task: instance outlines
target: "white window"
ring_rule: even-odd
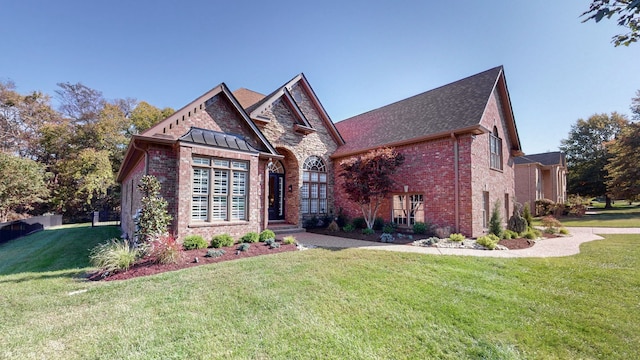
[[[490,136],[490,167],[494,169],[501,170],[503,169],[502,150],[502,141],[498,134],[497,127],[494,126],[493,132]]]
[[[325,163],[322,159],[316,156],[311,156],[304,162],[303,169],[303,184],[301,190],[301,210],[303,214],[323,214],[327,213],[327,176]]]
[[[393,204],[392,217],[395,224],[402,226],[412,226],[417,222],[424,222],[424,203],[422,194],[405,194],[401,195],[393,195]]]
[[[221,159],[213,159],[198,157],[194,157],[192,162],[193,166],[192,193],[191,219],[199,221],[213,221],[244,220],[248,219],[246,210],[248,187],[248,163]]]

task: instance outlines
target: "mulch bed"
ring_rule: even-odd
[[[332,232],[325,228],[315,228],[313,229],[307,229],[307,232],[310,232],[324,235],[341,237],[359,240],[364,240],[368,241],[379,242],[382,232],[378,231],[374,234],[368,235],[363,234],[358,230],[351,232],[346,232],[342,231]],[[534,241],[522,238],[518,239],[502,240],[498,243],[512,250],[528,248],[534,245]],[[413,235],[413,239],[408,239],[407,237],[401,238],[395,238],[394,244],[412,245],[413,241],[427,238],[427,236],[421,235]],[[550,237],[546,233],[544,236]],[[403,234],[407,236],[411,234]]]
[[[287,245],[281,244],[279,248],[272,249],[263,243],[252,243],[248,251],[237,251],[238,244],[230,247],[222,247],[227,252],[218,258],[204,257],[209,249],[198,249],[185,251],[181,251],[181,257],[177,264],[159,264],[155,263],[150,259],[142,259],[126,271],[118,272],[107,274],[101,271],[95,273],[89,274],[88,279],[94,281],[101,281],[124,280],[137,277],[152,275],[169,271],[173,271],[191,267],[250,257],[293,251],[296,251],[296,244],[291,244]],[[199,262],[194,262],[197,256]]]

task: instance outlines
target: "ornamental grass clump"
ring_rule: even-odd
[[[285,236],[282,241],[282,243],[286,245],[295,244],[296,242],[296,240],[294,236]]]
[[[135,262],[138,258],[140,254],[138,250],[132,247],[130,243],[126,239],[122,240],[114,238],[105,243],[100,244],[92,249],[89,257],[92,264],[99,268],[109,272],[120,270],[128,270]]]
[[[456,242],[463,242],[461,241],[465,240],[465,236],[459,233],[454,233],[449,235],[449,240]]]
[[[148,255],[156,260],[154,261],[161,264],[172,264],[178,263],[182,253],[180,244],[176,241],[174,237],[169,235],[164,235],[151,242],[149,248]]]
[[[476,243],[483,246],[488,249],[491,250],[495,249],[495,248],[500,240],[496,235],[492,234],[488,234],[477,239]]]

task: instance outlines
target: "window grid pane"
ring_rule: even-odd
[[[234,196],[235,197],[232,197],[231,220],[241,220],[245,219],[245,198],[243,197]]]
[[[214,175],[213,194],[218,195],[226,195],[228,190],[228,171],[218,170],[214,170]]]
[[[192,201],[192,220],[202,220],[207,221],[208,199],[206,196],[193,196]]]
[[[242,172],[234,172],[233,175],[233,195],[240,195],[244,196],[246,191],[246,173]]]
[[[226,220],[227,216],[227,197],[223,196],[214,196],[212,200],[212,220]]]

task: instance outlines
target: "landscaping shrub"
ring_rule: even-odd
[[[251,245],[248,243],[242,243],[238,246],[237,250],[245,252],[248,251]]]
[[[392,234],[396,232],[397,226],[397,225],[393,223],[389,223],[383,226],[385,227],[382,228],[382,232],[388,234]]]
[[[255,232],[248,232],[248,233],[241,237],[240,241],[243,243],[254,243],[259,241],[260,239],[259,234]]]
[[[550,215],[541,218],[541,222],[544,228],[546,228],[543,230],[547,233],[556,234],[562,226],[561,222],[554,217]]]
[[[536,214],[540,216],[544,216],[549,215],[553,213],[555,207],[555,203],[552,200],[548,199],[539,199],[535,201],[536,213]]]
[[[367,235],[371,235],[375,233],[375,231],[373,229],[365,228],[363,229],[362,230],[362,234]]]
[[[352,223],[355,229],[363,229],[367,228],[367,225],[365,220],[364,217],[357,217],[353,219]]]
[[[376,217],[374,221],[373,228],[375,230],[382,230],[385,225],[384,220],[382,217]]]
[[[494,206],[493,211],[492,211],[489,223],[489,233],[493,234],[500,238],[502,235],[503,230],[501,217],[500,214],[500,201],[495,201]]]
[[[523,238],[529,239],[532,240],[539,238],[541,236],[540,232],[536,229],[532,228],[530,228],[523,234]]]
[[[383,233],[380,238],[380,241],[384,243],[392,243],[394,242],[394,238],[392,234],[388,233]]]
[[[565,228],[564,227],[559,229],[559,233],[563,235],[569,235],[569,231]]]
[[[527,201],[524,205],[523,213],[523,217],[526,221],[527,223],[527,227],[528,227],[532,226],[533,220],[533,218],[531,212],[530,203],[528,202]]]
[[[505,230],[503,233],[503,238],[506,239],[515,239],[519,237],[519,233],[511,230]],[[525,229],[524,233],[526,231],[526,227]]]
[[[339,231],[340,228],[339,227],[336,221],[335,220],[331,222],[328,227],[327,226],[328,231],[335,232]]]
[[[176,241],[174,237],[169,235],[165,235],[158,238],[150,243],[150,249],[149,254],[153,259],[154,257],[156,262],[162,264],[177,263],[180,258],[181,252],[181,248],[180,244]]]
[[[340,229],[346,226],[350,222],[348,216],[344,214],[344,212],[342,208],[340,206],[338,213],[336,221]]]
[[[235,240],[229,234],[226,233],[213,236],[211,242],[211,247],[216,248],[231,246],[235,243]]]
[[[183,248],[186,250],[199,249],[206,248],[208,244],[207,243],[202,236],[198,235],[187,235],[183,241]]]
[[[275,243],[276,243],[276,240],[274,239],[267,239],[264,243],[266,244],[264,245],[270,246]]]
[[[426,234],[428,229],[427,228],[427,224],[423,222],[417,222],[413,225],[412,229],[414,234]]]
[[[495,249],[495,248],[498,243],[500,239],[494,234],[489,234],[476,239],[476,243],[485,247],[491,250]]]
[[[276,242],[272,242],[274,243],[269,244],[270,249],[280,248],[280,243]]]
[[[343,231],[346,232],[353,232],[355,230],[355,226],[353,224],[349,223],[350,224],[346,224],[343,228]]]
[[[461,234],[457,233],[453,233],[455,234],[450,234],[449,239],[449,240],[457,242],[462,242],[464,239],[465,241],[465,236]]]
[[[291,244],[295,244],[296,242],[296,240],[294,236],[285,236],[282,241],[282,243],[287,245]]]
[[[206,255],[205,256],[205,257],[209,257],[216,258],[224,255],[227,252],[223,249],[215,249],[217,250],[210,249],[212,250],[208,250]]]
[[[581,197],[578,195],[570,195],[568,199],[569,215],[578,217],[582,217],[586,214],[587,207],[590,202],[589,199]]]
[[[168,213],[167,209],[168,205],[167,201],[160,195],[161,184],[153,175],[146,175],[141,178],[138,188],[143,196],[141,200],[141,208],[136,214],[134,220],[136,227],[136,238],[143,243],[151,241],[167,233],[167,228],[172,218]]]
[[[99,244],[91,250],[89,258],[92,264],[97,267],[106,271],[127,270],[130,266],[134,264],[139,255],[138,250],[132,247],[127,240],[122,240],[114,238],[105,243]]]
[[[430,237],[425,240],[425,244],[429,245],[433,245],[439,242],[440,240],[440,238],[436,237]]]
[[[266,229],[259,234],[259,240],[260,242],[264,242],[269,239],[275,239],[275,234],[272,230]]]

